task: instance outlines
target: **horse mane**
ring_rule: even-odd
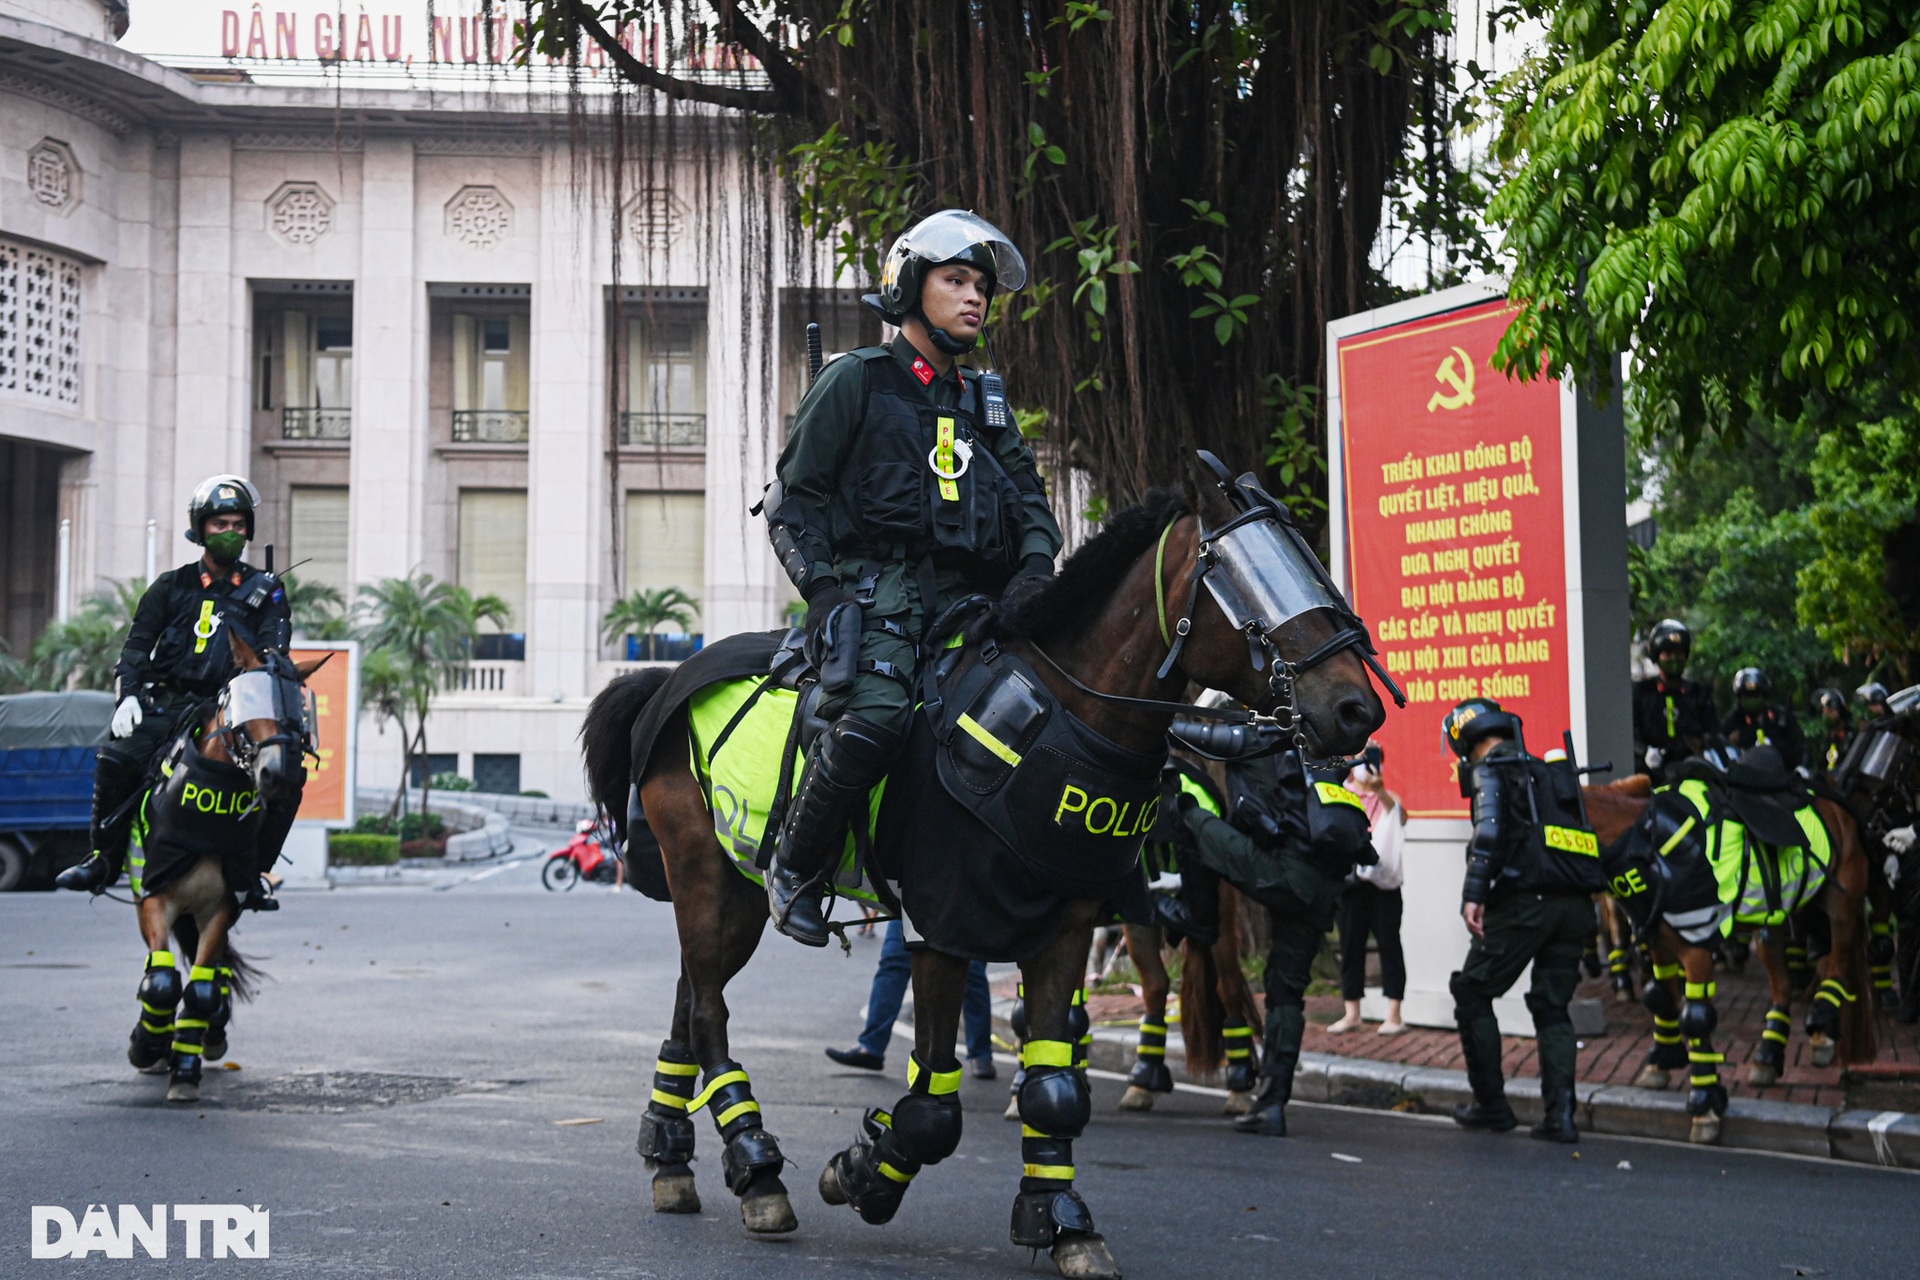
[[[1001,600],[973,631],[974,638],[1047,640],[1075,634],[1089,624],[1133,564],[1152,546],[1170,523],[1194,510],[1185,495],[1175,487],[1150,489],[1141,502],[1110,517],[1094,535],[1061,564],[1056,574],[1036,590],[1017,593]]]

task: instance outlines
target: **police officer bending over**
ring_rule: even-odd
[[[252,536],[259,494],[245,478],[219,474],[199,484],[190,500],[187,539],[205,547],[201,558],[160,575],[142,595],[116,670],[117,706],[111,724],[111,739],[99,752],[95,772],[90,857],[57,877],[59,887],[101,893],[121,876],[139,795],[154,760],[182,727],[182,717],[196,705],[218,693],[234,672],[227,631],[238,629],[257,650],[285,650],[291,639],[291,617],[285,589],[275,576],[248,564],[239,557]],[[298,809],[298,794],[290,802],[270,808],[259,832],[257,869],[263,876],[276,862]],[[258,879],[241,903],[243,909],[276,910],[278,904]]]
[[[1266,1011],[1260,1081],[1251,1109],[1233,1122],[1237,1132],[1284,1137],[1285,1115],[1305,1030],[1304,1000],[1313,960],[1333,923],[1345,879],[1355,866],[1376,863],[1363,802],[1343,786],[1347,770],[1308,771],[1296,751],[1237,762],[1228,767],[1228,818],[1215,817],[1190,794],[1180,796],[1181,818],[1194,840],[1193,858],[1266,907],[1270,918],[1270,947],[1265,970]]]
[[[1736,704],[1723,723],[1722,732],[1731,745],[1742,748],[1765,744],[1774,746],[1788,769],[1799,769],[1806,763],[1804,734],[1796,718],[1784,708],[1770,703],[1772,684],[1765,670],[1750,665],[1737,671],[1732,685]]]
[[[996,387],[954,363],[977,343],[995,288],[1021,289],[1027,270],[1019,251],[992,225],[964,210],[931,215],[904,234],[889,251],[879,292],[862,300],[901,331],[889,345],[855,350],[826,367],[803,400],[778,465],[778,482],[768,496],[769,534],[786,572],[807,602],[807,653],[826,672],[857,645],[857,663],[849,681],[827,683],[818,713],[832,722],[811,753],[800,789],[787,813],[766,880],[772,917],[780,931],[810,946],[829,941],[821,901],[855,808],[887,771],[905,739],[924,627],[949,604],[968,593],[1000,593],[1015,575],[1048,578],[1062,540],[1033,457]]]
[[[1468,847],[1462,913],[1472,937],[1465,965],[1449,981],[1473,1102],[1454,1107],[1455,1122],[1469,1129],[1508,1131],[1518,1123],[1504,1092],[1500,1034],[1492,1002],[1507,992],[1530,962],[1534,974],[1526,1003],[1535,1025],[1544,1115],[1531,1136],[1568,1144],[1579,1140],[1574,1120],[1576,1041],[1568,1007],[1579,983],[1579,961],[1594,926],[1591,895],[1603,888],[1597,840],[1581,818],[1578,778],[1570,761],[1546,762],[1526,754],[1519,718],[1491,699],[1475,698],[1459,703],[1442,722],[1446,744],[1459,757],[1463,794],[1471,796],[1474,835]]]
[[[1690,657],[1691,633],[1683,622],[1667,618],[1654,626],[1647,640],[1647,653],[1661,671],[1657,677],[1634,683],[1632,696],[1635,737],[1642,749],[1643,770],[1659,784],[1665,780],[1664,770],[1703,750],[1716,725],[1717,715],[1709,688],[1683,675]]]

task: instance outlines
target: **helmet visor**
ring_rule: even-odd
[[[1027,266],[1021,253],[999,229],[971,212],[962,210],[946,210],[930,216],[907,232],[904,238],[907,249],[933,265],[956,261],[966,262],[992,274],[998,287],[1010,291],[1019,291],[1027,281]]]

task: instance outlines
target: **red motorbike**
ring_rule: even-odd
[[[576,833],[567,846],[553,853],[545,863],[541,876],[542,882],[549,891],[569,891],[582,881],[612,885],[620,884],[621,863],[618,857],[607,852],[597,838],[597,824],[591,820],[582,820],[577,826]]]

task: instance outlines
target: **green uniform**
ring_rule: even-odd
[[[861,349],[827,365],[800,406],[777,467],[784,498],[776,517],[790,528],[798,556],[786,556],[788,572],[804,595],[823,578],[835,581],[861,602],[864,619],[860,673],[851,692],[822,706],[825,716],[853,712],[884,728],[904,733],[912,702],[911,683],[922,626],[956,598],[974,591],[997,592],[1025,556],[1058,554],[1063,539],[1039,481],[1033,453],[1015,429],[961,431],[990,448],[999,470],[1019,484],[1018,504],[1005,535],[1012,545],[998,564],[967,563],[967,556],[928,553],[905,534],[892,545],[877,545],[869,531],[875,506],[902,492],[901,479],[915,495],[924,487],[924,475],[891,476],[887,467],[864,466],[858,445],[870,422],[876,381],[868,367],[879,349]],[[934,410],[977,421],[978,382],[957,364],[938,376],[903,335],[883,348],[907,376],[888,381],[906,388]],[[934,599],[922,599],[922,575],[930,577]]]

